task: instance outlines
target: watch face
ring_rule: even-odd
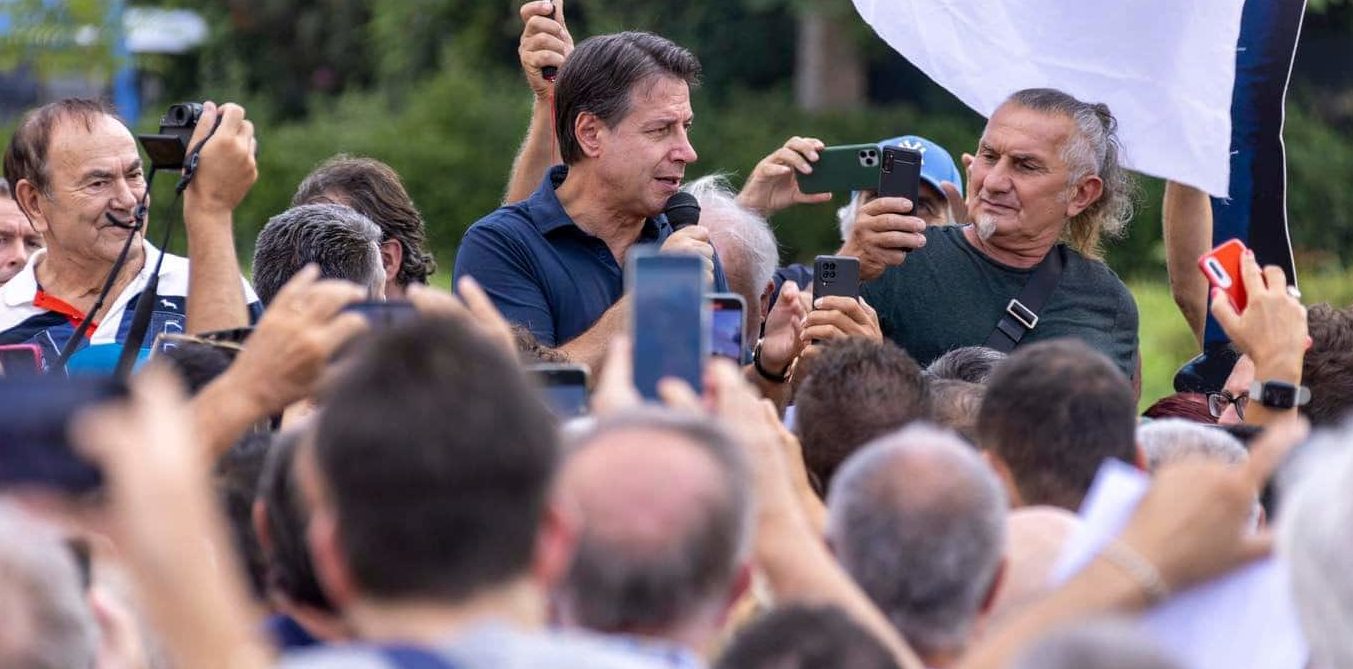
[[[1269,383],[1264,384],[1261,395],[1261,404],[1267,407],[1278,408],[1291,408],[1296,406],[1296,397],[1297,391],[1296,387],[1288,384]]]

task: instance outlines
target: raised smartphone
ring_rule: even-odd
[[[0,376],[13,378],[37,376],[44,372],[43,354],[41,348],[35,344],[13,344],[11,345],[0,345]]]
[[[919,152],[912,149],[900,147],[883,147],[882,152],[881,168],[878,177],[877,192],[880,197],[904,197],[915,205],[919,197],[920,179],[922,156]]]
[[[740,295],[729,293],[717,293],[708,296],[711,311],[710,324],[711,355],[724,357],[743,365],[746,346],[744,328],[746,307],[744,299]]]
[[[571,364],[539,363],[528,366],[528,371],[544,392],[547,402],[556,415],[563,419],[573,418],[587,414],[589,397],[587,385],[588,373],[586,366]]]
[[[1239,239],[1231,239],[1200,257],[1198,262],[1200,269],[1212,285],[1224,291],[1237,311],[1243,311],[1247,303],[1247,296],[1241,273],[1241,258],[1247,248]]]
[[[89,493],[102,485],[102,476],[98,468],[81,457],[68,442],[67,431],[71,418],[84,408],[125,396],[126,387],[110,376],[78,375],[70,378],[58,376],[39,376],[17,380],[9,378],[0,381],[0,489],[29,486],[75,494]]]
[[[847,256],[836,256],[824,255],[815,257],[813,284],[813,300],[826,296],[841,296],[858,298],[860,287],[860,270],[858,258]]]
[[[819,152],[819,160],[812,164],[813,170],[810,174],[795,173],[800,190],[805,193],[829,193],[846,192],[875,189],[878,185],[881,152],[877,144],[858,144],[826,147]]]
[[[705,359],[709,350],[709,307],[705,300],[706,283],[704,261],[699,255],[632,253],[629,260],[627,283],[632,297],[633,372],[635,385],[644,398],[658,401],[657,386],[660,379],[670,377],[684,380],[699,392]]]

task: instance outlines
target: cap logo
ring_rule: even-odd
[[[914,140],[904,140],[899,143],[900,147],[916,151],[922,154],[926,153],[926,147],[921,142]]]

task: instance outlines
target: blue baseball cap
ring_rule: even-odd
[[[944,192],[940,182],[947,181],[953,183],[959,190],[960,195],[964,194],[962,174],[950,153],[940,145],[928,139],[913,134],[879,141],[879,147],[891,146],[912,149],[922,154],[922,164],[920,178],[934,187],[942,196]]]

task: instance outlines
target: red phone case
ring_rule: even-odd
[[[1244,311],[1247,301],[1247,296],[1241,273],[1241,258],[1246,249],[1243,243],[1237,239],[1231,239],[1200,257],[1198,262],[1200,269],[1214,287],[1222,289],[1230,299],[1237,311]]]

